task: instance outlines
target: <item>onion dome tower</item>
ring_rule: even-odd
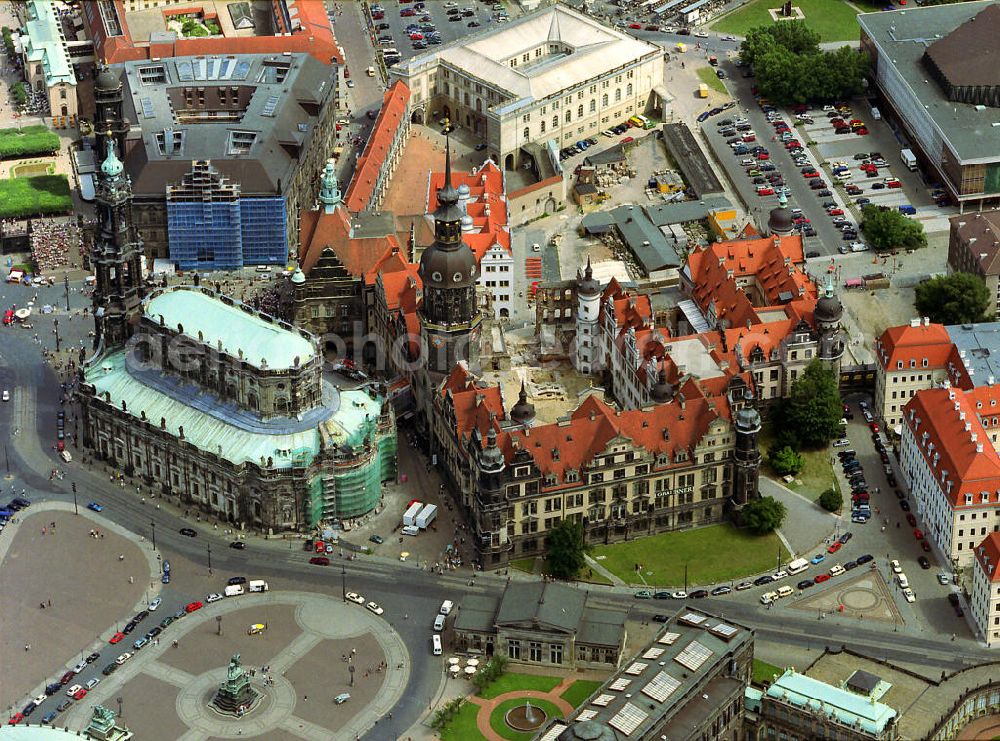
[[[770,212],[767,228],[770,234],[774,236],[788,236],[792,234],[794,230],[793,216],[787,206],[787,199],[783,191],[779,195],[778,206]]]

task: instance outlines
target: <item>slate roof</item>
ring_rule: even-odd
[[[1000,5],[989,5],[972,18],[967,20],[943,38],[931,44],[925,53],[927,59],[951,85],[963,87],[990,86],[1000,86],[1000,45],[996,44],[1000,36]]]
[[[577,589],[555,582],[511,582],[503,594],[496,620],[497,626],[531,626],[536,625],[566,632],[575,632],[580,626],[584,613],[586,594]]]

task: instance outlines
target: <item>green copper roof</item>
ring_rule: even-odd
[[[116,151],[115,142],[113,138],[109,138],[108,145],[107,155],[104,161],[101,165],[101,170],[104,175],[109,178],[114,178],[120,176],[124,169],[123,164],[117,156]]]
[[[60,35],[60,25],[55,13],[54,4],[46,0],[32,0],[28,5],[28,20],[23,26],[28,37],[25,52],[29,64],[42,64],[47,86],[52,86],[59,83],[76,86],[76,78],[69,61],[66,49]]]
[[[234,357],[239,357],[242,350],[244,360],[252,365],[273,370],[289,369],[293,366],[297,357],[301,366],[313,358],[315,351],[312,343],[304,336],[293,330],[284,329],[275,322],[269,321],[193,288],[178,288],[157,293],[145,303],[145,314],[155,322],[159,323],[161,315],[166,326],[176,329],[180,324],[185,335],[198,340],[200,332],[202,342],[214,349],[218,349],[220,341],[222,350]]]
[[[103,399],[110,392],[110,403],[120,409],[124,400],[128,413],[137,418],[144,412],[148,421],[159,426],[160,418],[166,419],[166,430],[177,437],[182,426],[185,440],[202,450],[214,453],[237,465],[247,462],[260,463],[261,459],[273,458],[275,467],[307,466],[320,451],[320,435],[318,427],[291,434],[271,434],[252,432],[226,422],[224,418],[199,410],[157,389],[146,385],[128,373],[125,367],[125,350],[105,357],[86,370],[86,381],[94,385],[97,396]]]
[[[880,734],[891,720],[897,716],[897,711],[887,705],[788,669],[778,680],[769,687],[766,693],[768,697],[788,702],[799,707],[808,707],[815,712],[821,712],[850,726],[857,722],[867,733]]]

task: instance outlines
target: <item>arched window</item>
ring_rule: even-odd
[[[584,115],[584,107],[582,104],[578,106],[577,113],[578,118],[582,118]]]
[[[567,110],[565,113],[565,123],[569,124],[571,121],[571,111]]]
[[[633,94],[633,87],[632,83],[628,83],[627,86],[626,91],[626,95],[628,96],[632,96]]]
[[[604,107],[608,106],[609,102],[609,98],[607,93],[602,94],[602,107]]]
[[[544,120],[540,122],[540,133],[545,133],[546,129],[546,123]]]
[[[552,118],[552,126],[554,129],[559,127],[559,122],[558,115],[554,115]]]
[[[591,99],[589,103],[589,112],[591,113],[595,113],[596,111],[596,101],[595,99]]]
[[[530,137],[530,131],[528,127],[525,127],[523,131],[523,138],[525,139],[529,139]]]
[[[620,102],[621,98],[621,90],[620,88],[616,88],[615,95],[615,103]]]

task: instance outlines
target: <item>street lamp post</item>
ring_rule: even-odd
[[[156,550],[155,531],[155,521],[151,520],[151,537],[152,547],[154,551]]]
[[[57,354],[60,350],[59,322],[57,317],[54,321],[55,346],[55,348]]]
[[[75,516],[79,514],[78,510],[77,491],[77,486],[76,482],[72,482],[71,486],[73,495],[74,507]]]
[[[120,696],[116,698],[119,710],[118,717],[121,718],[123,714],[123,698]]]
[[[212,575],[211,554],[211,546],[209,543],[207,546],[208,566],[209,574]]]
[[[354,687],[354,678],[355,668],[353,663],[349,663],[349,686]]]
[[[342,599],[345,604],[347,600],[346,597],[346,569],[342,564]]]
[[[220,615],[216,616],[217,628],[217,634],[218,636],[222,636],[222,631],[221,627],[222,623],[222,616]]]
[[[70,310],[69,285],[68,274],[64,276],[64,288],[66,307],[66,311],[69,312]]]

